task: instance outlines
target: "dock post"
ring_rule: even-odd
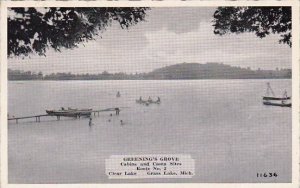
[[[16,124],[18,124],[18,119],[16,119]]]
[[[38,120],[40,123],[40,117],[39,115]]]

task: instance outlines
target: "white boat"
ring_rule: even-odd
[[[269,82],[268,84],[267,82],[267,89],[266,94],[267,95],[263,96],[263,104],[266,105],[276,106],[285,107],[291,107],[292,105],[290,101],[288,101],[292,98],[287,95],[287,91],[285,90],[282,97],[277,97],[272,89]],[[272,96],[269,95],[271,94]]]

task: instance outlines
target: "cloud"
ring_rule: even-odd
[[[150,32],[146,33],[149,44],[144,52],[150,60],[157,62],[161,61],[165,64],[171,64],[185,62],[196,62],[200,63],[213,62],[222,62],[238,66],[258,68],[259,67],[268,69],[272,69],[275,67],[291,67],[291,50],[288,46],[278,43],[279,36],[268,36],[267,38],[261,39],[257,38],[254,34],[250,33],[235,35],[237,34],[220,36],[213,34],[213,28],[209,22],[200,22],[198,25],[197,30],[184,33],[176,33],[164,28],[159,31]]]
[[[165,28],[170,31],[179,34],[197,30],[198,26],[201,21],[205,21],[209,22],[212,20],[214,11],[215,11],[216,7],[208,7],[204,8],[190,7],[172,8],[153,8],[147,12],[146,22],[145,27],[148,31],[156,31],[162,29],[160,28]]]
[[[9,59],[9,68],[38,71],[42,71],[48,73],[52,72],[99,73],[105,70],[111,72],[147,72],[160,67],[173,64],[185,62],[196,62],[200,63],[213,62],[221,62],[235,66],[270,69],[291,67],[291,48],[283,44],[278,44],[279,37],[275,35],[271,35],[263,39],[257,38],[254,34],[250,33],[242,34],[238,35],[234,34],[219,36],[214,34],[211,20],[214,8],[154,8],[148,13],[147,22],[141,22],[127,30],[123,30],[115,23],[103,33],[102,37],[85,44],[74,50],[65,50],[61,53],[49,51],[46,58],[37,56],[25,60],[15,59]]]

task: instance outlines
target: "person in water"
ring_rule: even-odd
[[[120,119],[120,123],[122,127],[124,124],[125,124],[122,119],[121,121]]]
[[[89,122],[89,126],[92,126],[92,118],[90,116]]]
[[[118,90],[116,97],[120,97],[121,96],[119,91]]]

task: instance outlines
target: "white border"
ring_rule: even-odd
[[[80,188],[85,187],[89,188],[98,187],[105,188],[118,187],[143,187],[147,188],[152,187],[158,187],[177,188],[182,187],[199,188],[203,187],[207,188],[218,187],[223,188],[227,187],[234,188],[242,187],[261,188],[269,187],[276,188],[299,188],[299,86],[299,40],[299,2],[297,0],[293,1],[212,1],[172,1],[133,1],[127,2],[121,1],[117,2],[105,1],[51,1],[27,1],[1,2],[1,17],[0,15],[1,23],[1,60],[0,91],[1,106],[0,110],[1,120],[1,186],[11,188],[20,188],[57,187],[66,188],[64,187]],[[126,184],[7,184],[8,180],[7,135],[7,122],[6,118],[7,110],[7,7],[91,7],[89,6],[98,7],[130,7],[134,6],[139,7],[195,7],[218,6],[292,6],[292,15],[293,23],[292,32],[293,36],[292,59],[292,104],[293,102],[292,113],[293,118],[292,121],[292,149],[292,183],[217,183],[177,183],[151,184],[147,183],[139,184],[134,183]]]

